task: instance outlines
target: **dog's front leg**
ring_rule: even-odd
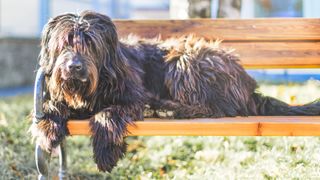
[[[106,171],[110,172],[114,166],[116,166],[118,160],[122,158],[126,150],[126,144],[123,137],[127,134],[127,125],[132,123],[133,116],[129,113],[130,109],[126,107],[114,105],[104,109],[91,118],[90,123],[92,134],[92,138],[93,152],[94,160],[99,170],[104,172]]]
[[[69,111],[67,107],[67,106],[60,102],[54,103],[50,101],[44,105],[44,118],[40,119],[38,123],[34,123],[31,127],[31,131],[32,135],[35,139],[42,149],[50,153],[55,148],[63,141],[68,133],[67,124],[67,120],[69,115]]]

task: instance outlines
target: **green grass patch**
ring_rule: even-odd
[[[320,137],[314,137],[191,137],[128,137],[127,141],[129,145],[127,155],[110,174],[98,172],[92,158],[92,152],[89,137],[83,136],[68,137],[67,143],[69,174],[70,179],[316,179],[320,177]],[[19,96],[12,98],[5,98],[0,100],[0,179],[36,179],[37,175],[34,158],[34,146],[28,133],[28,128],[31,122],[26,121],[32,107],[33,101],[31,96]],[[320,94],[320,85],[316,82],[309,82],[303,85],[276,86],[272,85],[261,85],[260,89],[263,93],[274,96],[288,102],[303,103],[316,99]],[[52,170],[56,173],[57,169],[58,158],[54,157],[51,163]],[[281,96],[284,90],[288,95]]]

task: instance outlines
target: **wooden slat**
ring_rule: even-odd
[[[135,123],[135,126],[129,126],[130,136],[320,136],[320,116],[254,116],[249,117],[243,117],[210,119],[206,118],[200,119],[167,120],[155,119],[145,119],[145,121],[139,121]],[[88,121],[70,120],[68,123],[68,127],[71,135],[90,135],[89,126]]]
[[[220,19],[216,20],[206,19],[196,20],[166,20],[116,21],[116,25],[120,36],[125,36],[131,33],[136,34],[142,37],[151,38],[161,34],[163,38],[191,33],[211,39],[219,38],[225,40],[222,46],[236,49],[236,53],[240,55],[241,63],[247,68],[320,68],[320,19],[272,19],[230,20]],[[193,136],[197,135],[206,136],[225,136],[229,135],[238,136],[320,136],[320,116],[307,117],[303,116],[278,116],[270,117],[256,116],[254,117],[244,117],[212,119],[172,120],[148,119],[144,121],[135,123],[135,126],[128,126],[131,136],[136,136],[140,135],[147,136],[159,135],[163,136],[176,135],[180,136],[182,135]],[[70,120],[68,126],[71,135],[89,135],[90,133],[88,121]]]
[[[150,38],[155,37],[159,34],[164,38],[185,34],[189,34],[191,33],[211,39],[216,38],[222,39],[228,41],[239,41],[243,40],[252,41],[277,40],[275,41],[292,40],[303,40],[320,41],[320,19],[295,18],[289,19],[290,18],[282,19],[265,19],[260,19],[239,20],[223,19],[201,19],[179,20],[121,20],[115,21],[120,36],[125,36],[131,33],[136,34],[142,37]]]
[[[252,69],[253,68],[320,68],[320,41],[318,42],[236,42],[228,42],[220,44],[223,47],[234,48],[236,53],[240,55],[241,63],[244,67]]]
[[[236,53],[240,55],[241,63],[245,68],[253,69],[256,68],[320,68],[320,19],[306,19],[296,18],[292,19],[252,19],[248,20],[204,19],[182,20],[135,20],[115,21],[121,37],[131,33],[139,35],[143,37],[154,37],[160,34],[164,37],[180,35],[192,33],[212,39],[218,38],[225,40],[221,46],[235,49]]]

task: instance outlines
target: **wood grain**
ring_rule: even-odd
[[[252,116],[250,117],[242,117],[210,119],[206,118],[200,119],[167,120],[159,119],[145,119],[145,121],[137,121],[134,126],[129,126],[130,136],[320,136],[320,116]],[[70,120],[68,123],[68,127],[71,135],[90,135],[89,125],[88,121]]]
[[[239,55],[241,60],[241,64],[246,68],[254,69],[255,68],[320,68],[320,41],[318,42],[236,42],[226,42],[221,44],[222,47],[235,49],[235,53]]]
[[[115,21],[120,36],[124,37],[131,33],[147,38],[152,38],[161,34],[163,38],[174,36],[179,36],[191,33],[211,39],[219,38],[224,40],[222,46],[226,48],[232,48],[236,49],[235,53],[239,54],[243,66],[247,68],[320,68],[320,19],[291,18],[293,19],[253,19],[249,20],[203,19],[181,20],[133,20]],[[320,116],[277,116],[271,117],[257,116],[253,117],[238,117],[232,118],[179,120],[147,119],[128,127],[131,136],[151,136],[155,135],[164,136],[262,136],[320,136]],[[68,127],[71,135],[90,135],[90,130],[88,121],[84,120],[69,120]]]
[[[242,65],[246,68],[252,69],[259,68],[320,68],[320,19],[310,19],[303,18],[279,19],[251,19],[247,20],[205,19],[177,20],[133,20],[116,21],[116,23],[120,36],[125,36],[131,33],[144,37],[150,38],[161,34],[163,38],[182,35],[192,33],[211,39],[219,38],[224,40],[222,47],[232,48],[236,50],[235,52],[240,55]]]
[[[150,38],[158,36],[160,33],[163,38],[167,38],[173,36],[179,36],[192,33],[204,37],[211,39],[219,38],[228,41],[261,41],[268,40],[266,41],[301,40],[320,41],[320,19],[295,18],[277,19],[267,18],[269,19],[260,18],[262,19],[233,20],[235,19],[201,19],[179,20],[121,20],[115,21],[120,36],[124,37],[131,33],[136,34],[142,37]]]

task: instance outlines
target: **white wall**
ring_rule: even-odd
[[[304,17],[311,18],[319,18],[320,16],[320,1],[318,0],[304,0],[303,9],[303,13]]]
[[[0,0],[0,24],[0,35],[3,36],[36,36],[38,32],[38,13],[39,5],[38,0]]]
[[[51,12],[50,17],[54,17],[63,13],[69,12],[74,13],[78,13],[84,10],[88,10],[93,9],[92,4],[84,1],[80,1],[70,0],[69,1],[63,0],[52,0],[50,6],[51,4],[51,9],[50,7]]]
[[[111,0],[49,0],[49,17],[54,17],[60,14],[68,12],[76,13],[85,10],[94,10],[104,14],[106,14],[114,18],[127,18],[129,17],[133,19],[165,19],[169,18],[168,5],[170,0],[116,0],[112,5]],[[41,15],[40,6],[41,0],[0,0],[0,36],[36,37],[39,36],[42,29],[40,24],[42,23],[41,18],[46,18]],[[122,7],[119,9],[115,10],[116,7]]]

